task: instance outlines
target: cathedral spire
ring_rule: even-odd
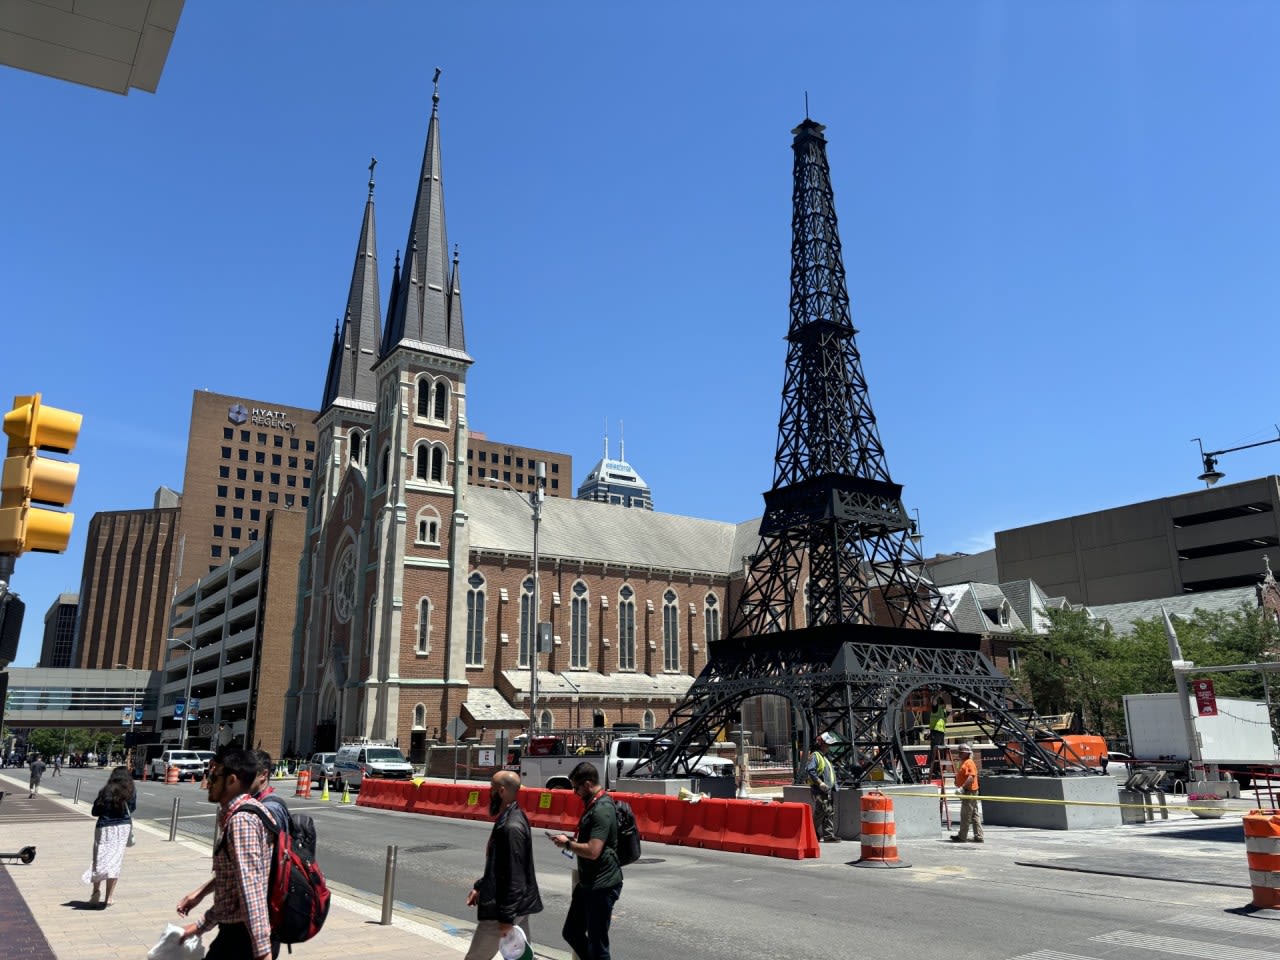
[[[384,357],[402,343],[465,350],[461,313],[460,291],[455,285],[457,270],[450,271],[444,204],[438,108],[440,70],[436,69],[433,81],[432,107],[417,193],[406,246],[404,267],[396,293],[390,304],[381,353]]]
[[[376,360],[381,327],[380,296],[377,268],[376,234],[374,210],[374,170],[377,158],[371,158],[369,169],[368,194],[354,263],[347,304],[340,330],[335,333],[335,340],[321,406],[322,411],[341,399],[373,403],[376,399],[376,388],[372,368]]]

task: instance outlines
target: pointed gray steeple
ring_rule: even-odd
[[[455,244],[449,284],[448,317],[447,329],[449,340],[449,345],[465,351],[465,335],[463,322],[462,295],[458,250]]]
[[[405,261],[398,286],[389,306],[387,323],[380,355],[384,358],[402,342],[464,350],[460,300],[449,267],[443,189],[438,110],[439,96],[439,69],[435,73],[432,107],[418,188],[405,251]]]
[[[370,164],[369,190],[353,270],[346,310],[340,330],[336,336],[321,407],[322,412],[340,399],[353,400],[371,404],[376,402],[377,388],[372,369],[376,362],[381,331],[380,296],[378,276],[374,208],[374,158]]]

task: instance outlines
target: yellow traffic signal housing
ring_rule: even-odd
[[[42,405],[40,394],[15,397],[13,409],[4,415],[4,431],[9,439],[0,486],[0,554],[17,555],[31,551],[64,552],[70,539],[74,514],[32,506],[33,502],[61,508],[70,503],[78,477],[79,465],[40,456],[41,451],[69,453],[77,441],[82,421],[81,414]]]

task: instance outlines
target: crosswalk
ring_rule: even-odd
[[[1072,946],[1071,951],[1045,949],[1019,955],[1009,960],[1114,960],[1118,957],[1158,959],[1161,955],[1202,960],[1276,960],[1280,953],[1280,923],[1269,914],[1256,916],[1199,916],[1191,914],[1176,914],[1158,921],[1156,929],[1143,931],[1120,929],[1098,934]]]
[[[11,793],[6,791],[0,803],[0,827],[16,824],[24,824],[48,822],[87,821],[86,814],[39,796],[31,798],[25,793]]]

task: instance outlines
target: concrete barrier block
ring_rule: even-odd
[[[1118,791],[1115,778],[1104,776],[1058,777],[1035,777],[984,775],[980,781],[981,807],[984,824],[1066,830],[1117,826],[1121,824],[1121,813],[1118,805]],[[1053,802],[1062,800],[1079,802],[1085,805],[1071,805]],[[989,797],[1012,797],[1014,800],[994,800]],[[1090,806],[1089,803],[1104,803],[1112,806]]]

